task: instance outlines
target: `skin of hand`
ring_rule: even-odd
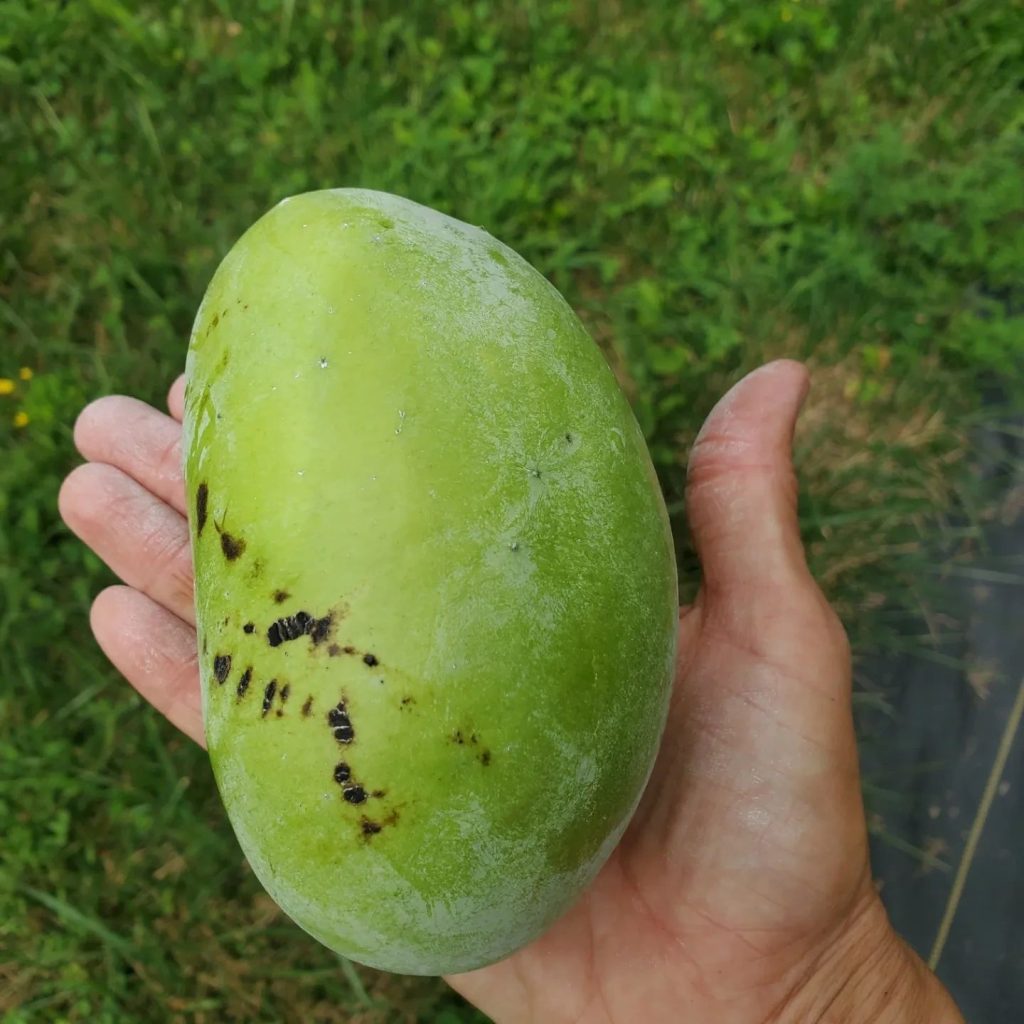
[[[794,425],[808,388],[807,371],[797,363],[779,360],[749,374],[716,405],[693,446],[688,467],[687,510],[704,577],[698,599],[681,614],[678,670],[665,736],[647,789],[632,823],[604,869],[576,905],[537,941],[498,964],[446,980],[497,1022],[695,1024],[952,1024],[963,1020],[942,986],[892,930],[872,882],[851,709],[851,658],[842,626],[808,571],[798,530],[791,448]],[[100,592],[92,607],[91,628],[110,660],[153,706],[200,745],[203,739],[193,606],[193,582],[180,444],[184,386],[180,378],[168,394],[170,417],[128,396],[103,397],[83,410],[75,426],[75,442],[87,462],[70,473],[59,496],[65,522],[125,583]]]

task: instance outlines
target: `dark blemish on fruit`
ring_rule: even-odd
[[[335,767],[333,773],[333,778],[339,785],[349,781],[351,777],[351,770],[349,765],[345,762],[339,762]]]
[[[366,653],[363,657],[363,661],[368,667],[373,667],[379,664],[377,657],[371,653]]]
[[[402,698],[400,703],[401,707],[406,707],[414,703],[415,703],[415,698],[411,696],[406,696]]]
[[[248,666],[241,677],[237,686],[237,697],[243,698],[249,686],[252,676],[252,668]]]
[[[541,471],[538,467],[534,467],[529,470],[531,476],[538,479],[541,477]]]
[[[329,656],[334,657],[338,656],[342,653],[342,649],[337,643],[332,643],[328,648],[328,652]]]
[[[457,730],[452,736],[452,741],[459,745],[463,745],[465,742],[465,740],[461,730]]]
[[[264,569],[264,564],[262,559],[257,558],[254,561],[249,572],[249,579],[257,580],[262,576]]]
[[[315,619],[309,631],[310,636],[314,645],[318,645],[328,638],[333,624],[333,615],[329,614],[318,619]]]
[[[214,657],[213,666],[214,676],[219,684],[223,684],[230,672],[232,660],[231,655],[223,654],[219,654]]]
[[[220,313],[216,313],[212,319],[211,328],[216,328],[220,321]]]
[[[297,639],[306,634],[313,620],[311,616],[305,611],[299,611],[293,616],[286,616],[274,622],[268,629],[268,639],[270,646],[275,647],[284,642]]]
[[[276,717],[280,718],[283,717],[284,713],[283,709],[279,708],[276,711]]]
[[[283,705],[288,699],[290,695],[290,684],[287,682],[281,690],[280,695],[280,700]]]
[[[229,621],[229,617],[225,616],[222,621],[222,627],[226,627],[228,625]]]
[[[274,601],[279,604],[285,602],[291,596],[288,591],[281,589],[276,589],[272,596]]]
[[[361,785],[349,783],[343,787],[343,798],[348,802],[352,804],[360,804],[365,802],[367,798],[366,790]]]
[[[277,683],[276,679],[272,679],[265,687],[262,705],[262,715],[265,717],[271,708],[277,687]]]
[[[351,645],[345,645],[342,649],[345,654],[351,655],[355,653],[355,648]]]
[[[197,489],[195,503],[197,536],[201,536],[207,520],[208,508],[208,500],[209,492],[208,485],[204,482],[199,485]]]
[[[327,722],[332,729],[334,738],[341,743],[350,743],[354,738],[354,730],[344,702],[340,701],[337,706],[331,709],[327,714]]]
[[[361,826],[362,834],[368,837],[380,833],[382,830],[383,825],[364,817],[361,821]]]
[[[386,795],[386,791],[381,789],[373,790],[371,794],[374,798],[382,798]]]
[[[243,632],[247,634],[251,634],[255,631],[255,626],[253,622],[248,622],[243,625]]]
[[[268,628],[267,635],[270,646],[275,647],[284,642],[294,640],[306,635],[310,636],[314,645],[318,645],[329,637],[334,621],[333,613],[318,619],[303,611],[299,611],[293,616],[286,616],[276,621]]]
[[[222,531],[220,537],[222,551],[225,557],[229,561],[235,561],[244,553],[246,545],[244,540],[235,537],[226,531]]]
[[[394,222],[389,218],[381,216],[377,218],[377,222],[380,227],[386,230],[390,229],[394,227]]]
[[[574,440],[572,433],[567,432],[564,436],[567,443],[572,444]]]
[[[205,633],[202,640],[202,652],[205,657],[208,651],[208,642]]]
[[[474,745],[478,744],[478,739],[477,734],[473,733],[470,738],[470,743]]]
[[[482,765],[486,767],[491,764],[492,756],[490,750],[484,750],[480,755],[480,761]]]
[[[302,707],[302,713],[303,717],[309,717],[312,711],[313,699],[312,695],[307,697],[307,698]]]

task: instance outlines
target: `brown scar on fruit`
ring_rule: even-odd
[[[288,591],[281,589],[276,589],[272,595],[273,599],[277,604],[283,603],[288,600],[291,595]]]
[[[311,715],[313,702],[313,696],[309,695],[303,705],[302,710],[303,717],[308,717]]]
[[[342,648],[336,643],[332,643],[328,648],[328,655],[332,657],[338,657],[342,652]]]
[[[392,810],[387,816],[380,821],[376,821],[364,815],[360,820],[360,829],[363,837],[366,841],[370,840],[372,836],[378,834],[386,827],[394,826],[399,821],[399,816],[397,810]]]
[[[235,561],[244,553],[246,546],[245,541],[241,538],[234,536],[215,523],[220,536],[220,543],[223,554],[228,561]]]
[[[252,666],[246,668],[239,680],[236,692],[239,699],[243,698],[247,691],[252,677]]]
[[[209,491],[207,483],[204,482],[198,485],[195,501],[196,527],[197,536],[201,536],[207,520],[208,510],[208,499]]]
[[[213,667],[214,676],[219,684],[223,684],[230,672],[232,660],[231,654],[219,654],[214,657]]]
[[[485,750],[481,752],[479,759],[482,765],[485,767],[489,766],[491,764],[492,756],[490,750]]]

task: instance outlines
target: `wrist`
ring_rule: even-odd
[[[893,929],[878,896],[871,890],[848,920],[846,928],[830,942],[772,1024],[949,1024],[964,1024],[964,1020],[949,994],[936,977]]]

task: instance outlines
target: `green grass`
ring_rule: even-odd
[[[224,820],[204,756],[142,705],[97,652],[86,628],[88,601],[109,575],[59,524],[54,503],[60,478],[74,462],[70,424],[84,400],[117,389],[158,401],[181,364],[192,316],[216,262],[246,225],[284,194],[343,183],[399,192],[490,228],[547,273],[584,317],[625,386],[647,435],[676,521],[686,593],[697,578],[683,525],[682,483],[687,445],[724,384],[771,354],[810,357],[819,379],[799,440],[803,523],[814,567],[846,617],[857,650],[907,646],[905,609],[929,605],[926,539],[946,531],[946,511],[975,501],[962,459],[983,383],[1001,379],[1019,402],[1024,251],[1024,8],[992,0],[751,3],[729,0],[336,3],[277,0],[131,4],[117,0],[0,0],[0,377],[14,380],[14,393],[0,398],[0,950],[0,1010],[6,1021],[479,1021],[437,982],[395,978],[341,964],[276,913],[245,866]]]

